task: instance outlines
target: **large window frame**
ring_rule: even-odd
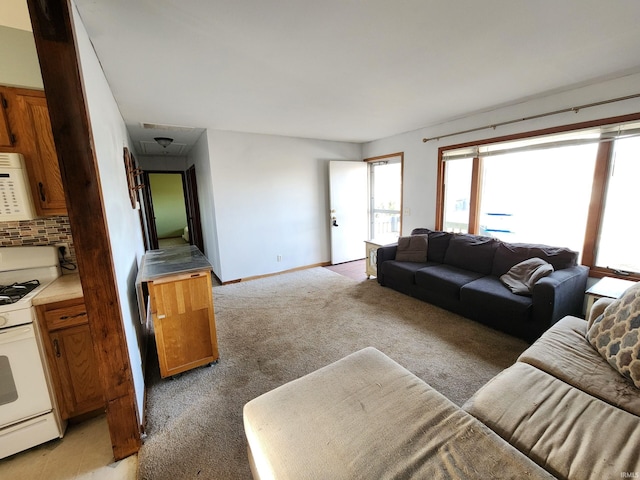
[[[375,214],[379,213],[392,215],[399,214],[399,222],[398,235],[402,236],[403,216],[403,189],[404,167],[404,152],[397,152],[390,154],[368,158],[362,160],[368,164],[369,192],[369,238],[375,240]],[[386,164],[389,163],[400,163],[400,201],[399,210],[392,210],[376,208],[373,190],[373,178],[372,169],[378,164]]]
[[[581,263],[590,268],[590,276],[596,278],[607,276],[640,281],[640,273],[621,274],[614,269],[604,267],[596,265],[596,251],[603,217],[606,192],[613,142],[603,138],[599,141],[599,145],[597,153],[586,230],[583,245]],[[446,152],[469,147],[479,147],[485,145],[526,139],[599,127],[628,123],[640,120],[640,113],[636,113],[590,121],[570,124],[563,126],[543,129],[516,134],[490,138],[481,140],[440,147],[438,153],[437,189],[436,210],[436,229],[443,229],[444,221],[445,196]],[[479,219],[480,193],[482,181],[482,156],[475,156],[473,160],[469,215],[469,233],[477,234],[479,230]]]

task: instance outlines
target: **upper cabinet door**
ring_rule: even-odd
[[[7,113],[6,111],[8,103],[0,91],[0,147],[13,147],[13,140],[11,130],[9,124]]]
[[[19,121],[16,146],[25,157],[32,193],[36,206],[36,210],[39,216],[67,215],[65,197],[50,122],[46,99],[43,92],[36,91],[27,93],[22,89],[15,97]]]

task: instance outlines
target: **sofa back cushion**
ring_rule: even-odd
[[[424,228],[416,228],[411,233],[411,235],[420,235],[427,234],[429,238],[428,243],[427,260],[433,262],[444,263],[444,258],[453,234],[448,232],[440,231],[434,231]]]
[[[499,242],[496,238],[479,236],[468,234],[456,234],[451,237],[444,259],[444,263],[463,269],[469,270],[487,275],[491,273],[495,254]]]
[[[406,262],[418,262],[425,263],[427,260],[428,235],[424,234],[414,235],[406,237],[399,237],[395,260]]]
[[[577,265],[578,253],[567,248],[554,247],[538,244],[512,243],[500,242],[496,250],[491,274],[499,277],[505,274],[515,265],[525,260],[532,258],[539,258],[551,264],[555,270],[560,270]]]

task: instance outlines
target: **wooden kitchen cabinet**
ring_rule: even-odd
[[[43,91],[27,89],[6,87],[0,87],[0,95],[2,96],[3,110],[0,120],[0,141],[3,151],[22,154],[24,157],[36,211],[39,216],[67,215],[66,202],[49,116],[47,102]]]
[[[13,147],[14,140],[9,124],[7,112],[8,103],[1,91],[0,93],[0,147]]]
[[[141,321],[146,325],[149,315],[153,326],[161,378],[172,376],[200,366],[217,362],[219,357],[213,302],[212,284],[211,280],[212,270],[211,264],[196,246],[188,245],[148,251],[142,258],[136,282]]]
[[[218,360],[217,338],[213,306],[211,276],[210,271],[202,271],[168,276],[148,282],[151,310],[161,376],[165,377],[177,374]]]
[[[61,416],[63,420],[106,407],[100,380],[97,361],[94,352],[85,305],[82,298],[72,299],[68,300],[36,306],[38,320],[42,334],[54,390]]]

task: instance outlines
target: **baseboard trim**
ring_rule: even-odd
[[[313,264],[294,268],[282,271],[266,274],[254,276],[222,282],[221,281],[221,285],[226,285],[243,282],[264,278],[275,276],[287,273],[319,267],[325,267],[331,265],[331,262],[320,262],[322,263]]]

